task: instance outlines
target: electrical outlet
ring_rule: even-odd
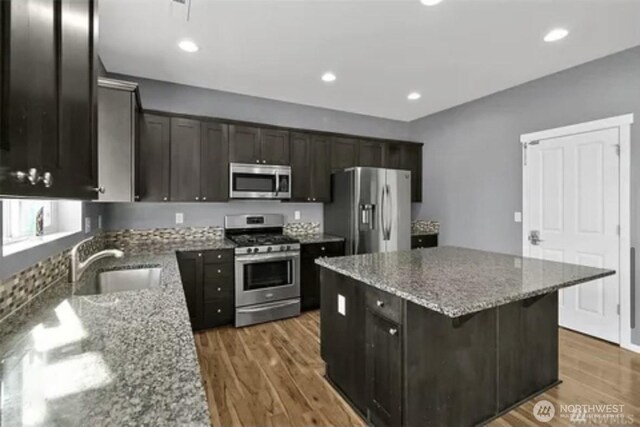
[[[84,230],[85,233],[90,233],[91,231],[91,218],[89,217],[85,217]]]
[[[346,316],[346,300],[344,296],[340,294],[338,294],[338,313],[339,313],[344,316]]]
[[[97,224],[98,229],[102,229],[102,215],[99,215],[98,218],[98,226]]]
[[[514,215],[514,221],[517,223],[521,223],[522,221],[522,213],[520,212],[515,212]]]
[[[301,212],[299,211],[294,211],[294,219],[296,220],[300,220],[301,218]]]
[[[176,219],[175,217],[176,224],[183,224],[184,220],[184,216],[183,213],[176,213]]]

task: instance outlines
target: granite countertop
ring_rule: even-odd
[[[299,240],[300,244],[328,243],[333,242],[340,242],[345,240],[344,238],[322,233],[312,234],[297,234],[287,233],[287,235]]]
[[[135,425],[171,426],[175,425],[210,426],[209,414],[174,248],[155,248],[154,254],[127,255],[122,259],[109,258],[96,262],[85,273],[79,286],[79,292],[99,271],[107,269],[162,266],[161,286],[157,288],[90,296],[76,296],[72,285],[64,283],[52,286],[32,302],[27,309],[3,322],[0,337],[0,356],[3,393],[0,412],[3,426],[32,425],[36,426]],[[219,246],[209,241],[201,243],[209,249],[226,247],[223,241]],[[193,246],[178,245],[186,250]]]
[[[454,247],[441,247],[386,253],[380,253],[321,259],[315,260],[317,264],[450,317],[458,317],[560,289],[615,274],[615,271],[490,252]]]

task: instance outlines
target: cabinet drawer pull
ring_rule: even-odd
[[[19,171],[13,173],[13,175],[18,182],[23,183],[28,181],[30,184],[35,186],[39,182],[40,178],[37,169],[31,167],[27,172]]]
[[[167,201],[168,199],[168,198],[166,195],[164,198],[163,196],[163,201]]]
[[[398,332],[396,328],[390,328],[389,331],[390,335],[394,336],[397,335],[397,331]]]
[[[221,313],[221,309],[217,309],[217,313]]]
[[[217,272],[219,275],[221,273],[221,269],[218,269]]]
[[[222,258],[222,255],[218,255],[217,258],[220,259]]]
[[[322,248],[321,246],[321,250],[324,251],[327,249],[323,246]]]
[[[205,201],[207,200],[207,197],[202,197],[202,200]]]
[[[217,291],[220,292],[221,290],[220,286],[219,288],[218,286]]]
[[[377,299],[376,304],[378,307],[382,307],[384,306],[384,302],[382,300],[378,300]]]
[[[256,160],[256,163],[260,163],[260,160]]]
[[[202,257],[202,253],[198,253],[198,257]]]
[[[262,163],[265,164],[266,164],[266,160],[263,160]]]
[[[199,197],[196,196],[195,199],[197,202],[199,199]]]

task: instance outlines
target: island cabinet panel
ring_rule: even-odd
[[[366,314],[364,298],[364,288],[357,281],[321,267],[321,337],[321,354],[326,364],[326,374],[342,394],[346,396],[353,406],[362,413],[366,413],[367,402],[365,375],[366,348],[365,343],[365,320]],[[344,315],[338,311],[340,301],[344,302]]]
[[[478,425],[496,414],[497,336],[496,326],[497,316],[497,309],[489,309],[467,317],[453,319],[410,302],[406,303],[406,352],[404,364],[406,389],[404,423],[408,426],[467,426]]]
[[[359,141],[358,139],[342,137],[334,137],[331,144],[331,167],[332,171],[341,170],[349,167],[358,166]]]
[[[232,324],[234,320],[235,311],[234,298],[234,274],[233,251],[229,249],[222,250],[194,251],[177,252],[180,273],[192,327],[195,330],[205,329]]]
[[[200,143],[201,131],[200,122],[195,120],[180,118],[171,118],[171,146],[170,178],[171,186],[170,197],[171,201],[179,201],[186,202],[199,200],[200,196],[200,162],[201,156]]]
[[[170,194],[170,164],[171,142],[171,121],[169,117],[151,114],[145,114],[141,116],[139,144],[137,150],[136,187],[137,185],[136,200],[145,201],[168,201]]]
[[[558,299],[557,291],[546,295],[512,303],[499,307],[499,345],[498,350],[499,364],[498,393],[498,405],[500,412],[525,399],[540,390],[556,383],[558,379]]]
[[[402,337],[400,325],[382,316],[375,311],[367,308],[366,315],[366,362],[367,416],[374,426],[395,426],[400,427],[402,423]]]

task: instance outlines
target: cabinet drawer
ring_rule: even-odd
[[[229,263],[223,264],[212,263],[210,264],[204,264],[203,270],[203,292],[204,300],[209,300],[223,297],[232,296],[234,291],[234,264]]]
[[[227,325],[233,324],[234,321],[235,309],[232,296],[228,298],[220,298],[207,302],[203,303],[203,317],[202,328],[204,329]]]
[[[328,256],[340,256],[344,255],[344,242],[328,242],[326,243],[321,243],[303,244],[301,248],[302,257],[309,257],[314,258]]]
[[[387,318],[400,324],[402,323],[402,312],[403,306],[401,298],[371,287],[367,287],[365,299],[367,308],[373,312]]]
[[[204,252],[204,263],[232,263],[234,258],[233,250],[229,249],[224,249],[222,250],[209,250]]]
[[[411,237],[411,245],[412,249],[421,248],[438,247],[438,237],[437,233],[432,235],[419,235]]]

